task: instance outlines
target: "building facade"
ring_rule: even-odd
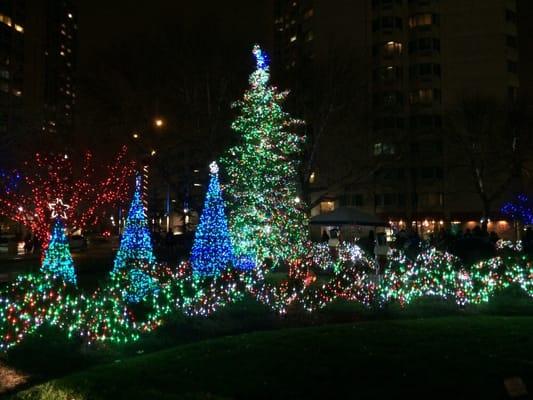
[[[412,226],[424,233],[432,233],[444,226],[480,223],[486,212],[473,177],[472,164],[460,146],[460,140],[454,135],[451,120],[458,124],[456,116],[466,99],[479,99],[504,107],[516,99],[520,92],[518,15],[516,0],[367,0],[358,2],[309,0],[277,1],[275,21],[276,53],[279,74],[287,77],[287,83],[292,86],[313,86],[315,80],[325,78],[312,72],[314,68],[340,52],[356,66],[366,98],[365,124],[345,135],[350,140],[337,140],[339,154],[345,154],[346,143],[354,143],[351,155],[359,160],[359,169],[370,171],[343,185],[334,185],[335,179],[328,175],[328,165],[317,165],[317,192],[324,200],[312,211],[317,214],[339,206],[353,206],[376,214],[402,228]],[[491,195],[491,215],[498,219],[499,205],[519,187],[514,183],[501,193]],[[512,230],[508,222],[491,222],[492,228],[503,234]],[[498,187],[508,177],[493,175],[490,183]],[[334,149],[328,158],[337,158]],[[307,75],[300,73],[301,69],[310,70]]]
[[[0,139],[0,153],[2,157],[8,157],[10,148],[16,136],[21,134],[24,125],[23,110],[23,101],[25,50],[25,31],[26,5],[24,1],[8,0],[0,3]]]
[[[61,141],[71,133],[76,96],[74,77],[76,65],[77,33],[76,11],[73,2],[69,0],[39,0],[28,2],[21,0],[5,0],[0,5],[0,133],[4,138],[4,145],[10,154],[14,154],[14,146],[47,142],[51,138],[61,137]]]
[[[65,140],[72,134],[74,108],[76,103],[75,73],[76,69],[78,29],[76,8],[72,0],[39,0],[32,3],[31,10],[28,10],[28,39],[31,43],[27,46],[28,56],[28,68],[34,68],[31,72],[33,79],[33,91],[29,93],[28,100],[31,113],[37,116],[36,121],[39,125],[42,133],[49,136],[57,136]]]

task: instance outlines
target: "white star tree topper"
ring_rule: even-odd
[[[66,204],[64,204],[62,199],[57,198],[55,202],[56,203],[49,203],[49,207],[52,212],[52,218],[54,219],[58,217],[59,217],[63,219],[67,219],[66,211],[70,208],[70,206]]]
[[[215,175],[219,173],[219,168],[218,164],[214,161],[209,166],[211,174]]]

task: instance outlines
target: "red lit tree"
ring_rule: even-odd
[[[130,195],[131,176],[134,172],[134,165],[126,156],[127,150],[124,146],[113,162],[103,173],[97,173],[94,167],[93,158],[91,152],[86,152],[82,162],[73,161],[66,153],[47,156],[42,154],[36,154],[33,160],[25,163],[23,169],[17,171],[21,178],[19,185],[15,189],[0,188],[0,214],[14,221],[22,224],[32,231],[43,244],[47,243],[52,222],[50,215],[50,204],[59,201],[69,206],[64,209],[71,230],[83,229],[97,222],[97,214],[104,207],[126,201]],[[74,170],[79,164],[79,171]]]

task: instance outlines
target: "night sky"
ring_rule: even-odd
[[[194,1],[172,0],[153,0],[146,2],[133,2],[129,0],[79,0],[79,24],[80,28],[79,53],[79,67],[81,73],[90,68],[91,59],[111,47],[135,39],[137,35],[152,34],[176,25],[195,25],[200,29],[208,31],[214,20],[227,36],[235,40],[235,46],[247,46],[251,43],[258,42],[270,48],[272,21],[270,17],[270,0],[234,0],[221,2],[216,0],[198,2]],[[217,37],[212,38],[216,41]]]
[[[217,66],[235,79],[231,84],[231,95],[223,101],[226,108],[237,98],[247,84],[248,74],[254,64],[251,52],[253,44],[257,43],[270,50],[273,38],[272,5],[270,0],[193,1],[169,0],[152,0],[148,2],[133,2],[129,0],[78,0],[79,32],[78,66],[77,70],[79,95],[76,129],[78,140],[83,146],[98,147],[104,142],[101,137],[115,140],[112,146],[104,146],[105,150],[117,147],[125,143],[131,130],[144,129],[134,119],[138,116],[148,117],[156,114],[159,108],[166,117],[178,119],[170,126],[174,129],[191,113],[179,103],[178,93],[183,89],[177,83],[193,72],[202,68],[202,54],[207,58],[216,53],[223,65]],[[184,43],[198,53],[192,60],[177,54]],[[179,31],[186,32],[184,38],[179,37]],[[230,120],[222,122],[224,127],[230,124]],[[186,67],[190,73],[179,72]]]

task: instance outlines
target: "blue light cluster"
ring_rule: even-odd
[[[257,44],[255,47],[254,45],[253,53],[256,59],[256,63],[257,69],[265,70],[269,68],[269,61],[267,56]]]
[[[502,207],[501,212],[505,215],[512,218],[512,219],[520,222],[525,225],[533,225],[533,201],[529,197],[524,194],[519,194],[516,199],[512,201],[507,203]]]
[[[139,303],[145,300],[150,295],[159,293],[159,287],[157,281],[147,273],[138,268],[134,268],[129,271],[127,275],[127,283],[123,292],[123,296],[126,301],[133,304]]]
[[[21,175],[17,171],[13,172],[5,171],[7,170],[0,169],[0,186],[2,191],[6,193],[10,193],[16,190],[19,186],[21,182]]]
[[[61,278],[67,283],[76,285],[77,280],[72,257],[70,251],[68,240],[65,234],[65,228],[61,218],[56,218],[52,231],[49,244],[40,270],[45,274]]]
[[[210,181],[199,225],[196,230],[195,237],[190,259],[194,273],[199,275],[210,276],[217,275],[233,263],[234,257],[234,253],[229,232],[221,190],[218,175],[218,167],[216,163],[212,163],[210,167]]]
[[[236,270],[237,269],[243,271],[251,271],[255,269],[256,265],[256,260],[254,256],[241,255],[237,257],[236,257],[234,265]]]
[[[119,249],[115,258],[113,273],[117,273],[126,268],[131,262],[151,264],[155,262],[155,258],[146,216],[142,200],[142,194],[141,178],[139,175],[136,180],[136,185],[135,192],[130,207]]]

